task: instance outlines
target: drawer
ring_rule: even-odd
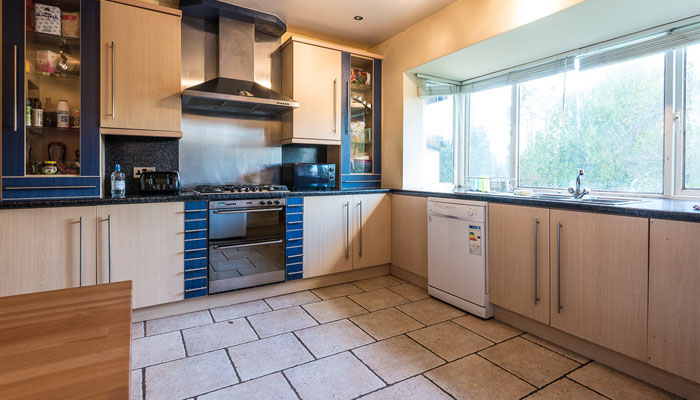
[[[286,202],[288,206],[299,205],[303,205],[303,197],[288,197],[286,201]]]
[[[197,220],[185,221],[185,231],[191,231],[203,229],[207,229],[207,221],[208,220],[205,219],[201,220]]]
[[[204,278],[200,278],[196,279],[188,280],[185,281],[185,291],[191,290],[194,289],[206,288],[207,286],[207,280],[205,276]]]
[[[185,232],[185,240],[208,239],[207,238],[207,231],[208,230],[204,229],[203,230],[195,231]]]
[[[185,221],[192,220],[207,219],[208,213],[205,209],[204,211],[185,211]]]
[[[203,258],[201,259],[206,259],[207,255],[207,248],[202,250],[185,251],[185,257],[184,255],[185,260],[196,259]]]
[[[298,272],[302,272],[303,270],[303,263],[299,262],[298,263],[290,264],[289,264],[286,266],[286,270],[287,274]]]
[[[303,222],[303,213],[294,214],[290,214],[288,213],[286,217],[287,217],[287,223],[299,222]]]
[[[185,260],[185,271],[187,271],[193,269],[206,268],[207,266],[207,261],[206,257],[201,259],[189,260]]]
[[[186,212],[192,210],[207,210],[207,201],[187,201],[189,202],[185,202],[185,210]]]
[[[187,271],[186,270],[184,278],[186,282],[187,281],[194,278],[206,278],[207,276],[207,269],[205,266],[204,268]]]
[[[207,239],[196,239],[198,240],[193,240],[185,241],[185,251],[187,252],[193,250],[198,250],[207,249]]]

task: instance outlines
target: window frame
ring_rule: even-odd
[[[700,197],[700,189],[696,188],[685,188],[685,164],[686,142],[686,128],[687,124],[686,107],[686,88],[687,66],[686,62],[687,46],[676,50],[674,56],[674,93],[672,110],[669,118],[672,125],[675,156],[674,172],[674,194],[678,197]]]

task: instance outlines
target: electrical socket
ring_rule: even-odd
[[[145,172],[151,171],[155,171],[155,167],[134,167],[133,170],[133,178],[136,179],[140,179],[141,175]]]

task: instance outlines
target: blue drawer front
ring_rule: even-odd
[[[287,200],[287,204],[288,206],[293,205],[303,205],[303,197],[288,197]]]
[[[186,280],[185,283],[185,290],[197,289],[202,288],[206,288],[207,286],[207,281],[206,277],[203,278],[190,280]]]
[[[185,214],[185,220],[191,220],[206,219],[207,217],[207,212],[206,210],[204,211],[186,211]]]
[[[286,256],[286,265],[294,263],[298,263],[303,261],[303,255],[301,254],[297,255],[291,256]]]
[[[185,263],[185,271],[192,270],[192,269],[205,268],[207,267],[207,260],[205,259],[199,259],[195,260],[186,260]]]
[[[185,240],[200,239],[206,239],[207,237],[207,231],[205,230],[201,230],[199,231],[195,231],[185,232]]]
[[[185,280],[196,278],[206,278],[207,276],[207,271],[206,267],[204,268],[185,272]]]
[[[295,239],[299,239],[303,237],[303,230],[288,230],[286,236],[288,241]]]
[[[299,262],[291,264],[287,264],[286,270],[287,274],[292,274],[298,272],[303,272],[303,263]]]
[[[94,177],[24,177],[20,178],[4,177],[2,180],[2,196],[3,200],[26,200],[50,198],[58,199],[65,198],[98,198],[100,195],[100,177]]]
[[[189,201],[185,203],[185,211],[192,210],[207,210],[207,202],[205,201]]]
[[[287,216],[287,222],[288,224],[291,222],[303,222],[303,213],[291,214],[288,213]]]
[[[287,212],[288,214],[295,213],[302,213],[303,211],[303,205],[288,205],[287,208]]]
[[[288,222],[287,225],[287,231],[294,230],[298,230],[303,229],[303,222]]]
[[[297,273],[293,274],[289,274],[288,273],[286,281],[291,281],[301,279],[303,278],[303,273]]]
[[[185,249],[186,251],[190,250],[201,249],[206,249],[207,247],[207,240],[205,239],[199,239],[197,240],[185,241]]]
[[[197,297],[206,296],[207,294],[207,288],[202,288],[202,289],[186,292],[185,293],[185,299],[193,298]]]
[[[185,260],[200,258],[206,259],[207,255],[207,250],[205,249],[206,250],[186,251],[185,254]]]
[[[303,251],[303,246],[302,248],[300,244],[298,247],[288,247],[286,250],[286,254],[288,257],[293,256],[297,256],[302,255]]]
[[[197,220],[193,221],[185,221],[185,231],[189,231],[203,229],[207,229],[207,221],[205,220]]]

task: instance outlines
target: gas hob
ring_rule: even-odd
[[[239,193],[256,193],[279,192],[287,192],[289,191],[287,187],[283,185],[272,185],[264,184],[260,185],[254,184],[233,184],[231,185],[203,185],[192,188],[192,191],[204,195],[228,194]]]

